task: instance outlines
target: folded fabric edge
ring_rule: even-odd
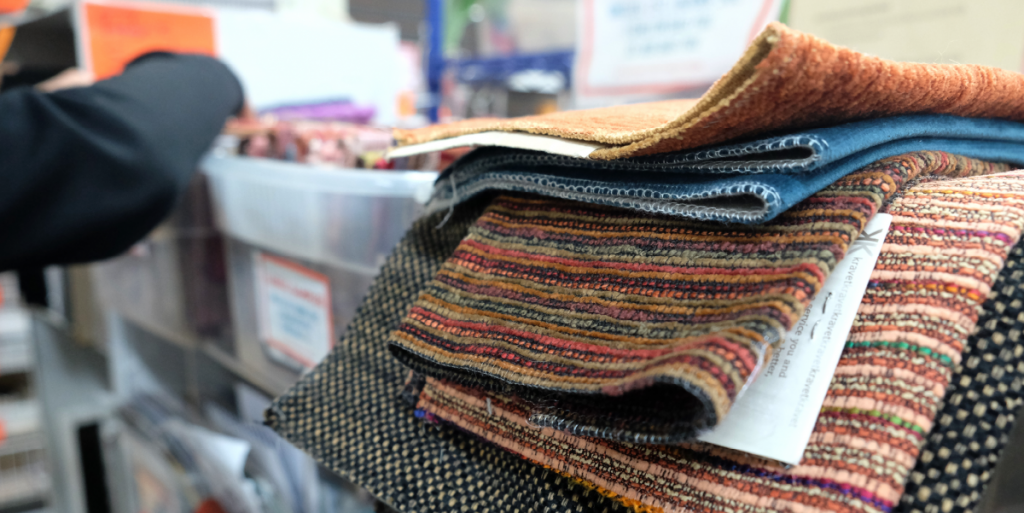
[[[658,153],[658,151],[641,152],[643,150],[656,147],[657,143],[666,139],[678,138],[688,129],[714,114],[735,104],[741,95],[756,81],[758,73],[757,65],[768,56],[781,39],[785,26],[777,22],[771,22],[751,43],[740,60],[701,97],[697,104],[670,122],[649,131],[638,132],[644,136],[631,141],[624,137],[619,141],[611,140],[604,143],[621,145],[597,149],[588,156],[592,159],[603,160],[612,160],[634,155]]]
[[[671,434],[647,433],[635,429],[604,427],[585,424],[568,419],[573,412],[561,410],[553,402],[556,394],[563,400],[576,398],[599,397],[607,404],[616,401],[628,402],[632,396],[627,392],[617,396],[602,396],[597,389],[591,394],[567,394],[557,390],[519,386],[505,381],[498,377],[477,372],[467,372],[459,368],[441,363],[412,352],[398,344],[392,342],[387,346],[391,354],[414,373],[400,396],[407,402],[418,397],[425,382],[415,376],[449,380],[461,385],[499,394],[518,397],[538,406],[539,411],[530,413],[530,423],[540,428],[548,427],[578,436],[591,436],[614,441],[649,444],[669,444],[690,441],[717,425],[718,417],[714,403],[704,390],[688,381],[676,379],[669,383],[663,381],[633,392],[649,392],[658,384],[671,384],[674,392],[683,392],[700,406],[698,414],[693,417],[686,430],[675,431]]]
[[[940,151],[981,160],[1024,165],[1024,144],[1000,140],[992,141],[922,137],[912,137],[871,147],[800,174],[792,173],[708,175],[709,179],[747,179],[727,185],[704,189],[685,197],[682,193],[665,192],[663,184],[644,186],[639,182],[585,180],[542,173],[493,171],[472,175],[459,183],[454,172],[438,179],[426,208],[427,213],[453,209],[460,203],[485,192],[498,191],[532,193],[544,196],[623,208],[653,214],[692,218],[696,220],[746,224],[757,224],[769,221],[787,209],[837,180],[875,162],[917,151]],[[754,180],[768,180],[772,176],[819,181],[817,185],[798,197],[784,200],[782,193],[772,185]],[[829,174],[834,175],[832,181],[820,181]]]
[[[445,189],[443,184],[436,186],[434,195],[425,207],[427,214],[454,208],[461,202],[487,192],[503,191],[529,193],[575,201],[623,208],[648,213],[693,218],[697,220],[753,224],[769,220],[772,208],[782,201],[777,190],[764,184],[741,182],[716,191],[708,191],[700,197],[690,198],[657,198],[652,196],[658,192],[636,187],[631,190],[642,194],[638,197],[620,193],[628,189],[617,184],[602,188],[620,192],[616,195],[572,186],[542,185],[547,175],[521,174],[514,179],[510,177],[500,180],[480,179],[447,197],[437,195]]]
[[[508,145],[478,149],[464,156],[442,173],[440,179],[454,179],[458,182],[485,171],[554,166],[581,167],[603,172],[651,173],[652,175],[697,174],[717,175],[798,174],[812,172],[820,167],[875,148],[903,141],[926,140],[1024,143],[1024,123],[999,119],[969,118],[947,114],[904,114],[880,119],[847,122],[831,127],[805,130],[740,142],[720,144],[694,149],[604,161],[597,161],[561,153]],[[491,132],[474,135],[501,134],[505,137],[519,137],[547,139],[559,138],[518,133]]]
[[[752,41],[739,61],[722,77],[690,108],[683,112],[675,119],[663,125],[621,134],[584,136],[567,130],[535,126],[531,127],[494,118],[479,118],[450,124],[417,129],[394,129],[393,135],[399,148],[410,145],[488,131],[510,131],[558,137],[564,139],[584,141],[610,146],[596,149],[588,156],[593,159],[608,160],[625,157],[637,149],[652,145],[665,137],[658,135],[671,129],[673,133],[682,130],[721,109],[725,108],[753,82],[756,72],[756,65],[768,55],[780,38],[780,32],[784,26],[773,21]]]
[[[412,372],[406,390],[403,394],[403,399],[409,407],[414,408],[414,415],[422,421],[451,429],[480,441],[485,444],[498,447],[512,455],[533,465],[537,465],[573,481],[585,489],[591,490],[626,507],[633,513],[664,513],[664,509],[654,505],[646,505],[641,501],[624,496],[600,485],[572,474],[565,469],[535,462],[524,456],[497,444],[486,437],[468,430],[455,423],[436,415],[425,409],[419,409],[420,395],[427,383],[427,378],[421,374]]]
[[[596,479],[585,474],[574,475],[568,466],[557,467],[553,465],[557,460],[549,460],[542,455],[518,444],[514,439],[506,438],[491,432],[484,426],[478,426],[464,421],[475,415],[495,416],[512,425],[520,426],[528,424],[528,420],[509,410],[497,400],[493,402],[487,397],[485,405],[475,404],[478,398],[458,391],[450,384],[439,381],[432,381],[429,387],[433,393],[439,394],[449,401],[456,401],[463,405],[464,410],[456,412],[440,406],[426,394],[420,395],[415,407],[415,415],[422,421],[454,430],[510,453],[532,464],[548,469],[553,469],[576,483],[596,491],[602,495],[627,507],[635,513],[655,512],[662,513],[666,510],[659,504],[646,504],[639,499],[627,497],[629,490],[611,480]],[[539,433],[539,436],[568,436],[557,432]]]

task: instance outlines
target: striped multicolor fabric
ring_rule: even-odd
[[[981,306],[1024,227],[1024,170],[996,175],[923,183],[909,189],[887,209],[895,217],[801,465],[789,469],[705,444],[657,446],[622,443],[573,435],[530,424],[531,407],[520,400],[431,378],[421,392],[417,414],[437,421],[450,423],[532,461],[581,480],[639,510],[705,512],[848,511],[889,512],[899,500],[905,484],[933,422],[969,334],[975,326]]]
[[[527,399],[529,422],[577,434],[618,441],[668,443],[689,440],[725,416],[736,397],[778,341],[791,328],[870,217],[911,178],[930,175],[967,176],[1006,168],[937,152],[921,152],[880,161],[834,184],[767,224],[759,226],[726,226],[640,214],[629,211],[550,198],[501,196],[492,203],[412,307],[410,313],[392,337],[392,352],[403,362],[424,374]]]

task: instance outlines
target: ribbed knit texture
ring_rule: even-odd
[[[762,226],[727,226],[669,218],[551,198],[502,196],[493,202],[424,291],[392,338],[394,355],[423,374],[524,398],[529,422],[577,434],[618,441],[665,443],[684,441],[717,424],[780,339],[793,327],[824,281],[871,216],[909,180],[922,176],[964,176],[989,173],[1006,167],[937,152],[918,152],[877,162],[841,180]]]
[[[841,511],[888,512],[899,502],[908,476],[933,425],[942,400],[983,303],[1024,227],[1024,171],[924,183],[908,189],[888,206],[893,221],[801,465],[788,469],[750,456],[700,443],[677,446],[638,445],[572,435],[529,424],[532,406],[518,399],[429,378],[417,404],[422,417],[452,424],[530,460],[604,490],[646,510],[719,512],[774,511],[830,512]]]

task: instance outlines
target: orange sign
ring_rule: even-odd
[[[86,2],[82,4],[81,30],[87,65],[99,80],[119,74],[129,62],[146,53],[154,51],[167,51],[179,53],[198,53],[212,56],[216,54],[213,12],[206,9],[181,6],[169,6],[124,2]]]
[[[0,0],[0,14],[7,14],[12,13],[23,10],[29,6],[29,0]]]

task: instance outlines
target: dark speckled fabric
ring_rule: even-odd
[[[413,409],[399,399],[408,373],[387,351],[388,334],[398,325],[424,284],[434,277],[438,268],[452,252],[482,209],[478,207],[464,208],[440,229],[435,228],[444,217],[443,213],[420,220],[392,254],[349,329],[341,347],[274,404],[267,414],[267,424],[334,472],[347,477],[398,511],[539,512],[627,511],[627,507],[577,483],[492,446],[452,430],[438,428],[415,419]]]
[[[936,424],[923,447],[916,466],[910,475],[898,511],[909,513],[964,513],[976,510],[1012,429],[1017,411],[1024,402],[1024,346],[1021,335],[1024,330],[1024,247],[1017,244],[993,288],[993,296],[987,300],[976,330],[965,347],[962,362],[957,368],[936,419]]]

